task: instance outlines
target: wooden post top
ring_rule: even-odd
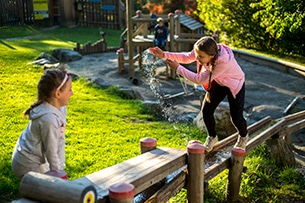
[[[118,183],[111,186],[110,185],[109,192],[109,197],[118,200],[122,200],[132,198],[134,197],[135,188],[132,184],[126,183]]]

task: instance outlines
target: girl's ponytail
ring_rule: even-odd
[[[23,116],[29,115],[29,112],[37,106],[43,103],[45,101],[41,100],[38,100],[34,102],[29,108],[24,111]]]

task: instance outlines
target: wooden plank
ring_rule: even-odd
[[[272,126],[264,131],[254,138],[248,142],[246,149],[247,153],[248,153],[261,144],[266,140],[270,138],[274,135],[280,132],[281,128],[282,130],[283,128],[286,123],[284,118],[277,123]]]
[[[204,181],[208,181],[215,177],[217,175],[221,172],[227,168],[228,168],[231,157],[231,156],[227,158],[223,158],[218,162],[214,164],[206,169],[205,170]]]
[[[231,144],[237,140],[238,133],[235,133],[230,136],[220,141],[214,146],[213,151],[206,153],[206,156],[216,151],[218,151],[226,146],[230,145]],[[251,134],[255,133],[257,131],[268,124],[272,121],[272,118],[269,116],[266,117],[256,122],[249,126],[248,127],[248,133]]]
[[[154,194],[147,200],[146,199],[145,203],[165,203],[178,192],[183,188],[185,187],[187,172],[187,170],[185,169],[180,171],[179,172],[178,174],[174,176],[174,178],[167,183],[159,190]]]
[[[276,121],[278,121],[282,119],[285,119],[286,123],[289,124],[295,122],[299,119],[301,119],[305,118],[305,110],[299,112],[289,115],[288,115],[282,118],[277,119]]]
[[[185,165],[186,165],[186,150],[181,150],[166,148],[157,148],[157,149],[150,151],[128,160],[105,169],[99,171],[81,178],[74,180],[83,184],[93,184],[97,191],[98,196],[98,200],[107,198],[108,194],[108,188],[112,185],[121,182],[133,184],[135,187],[135,194],[139,193],[163,179],[170,174],[176,171]]]
[[[205,170],[205,175],[204,180],[207,181],[211,180],[213,178],[228,167],[230,162],[231,156],[230,157],[224,158],[223,158],[215,164],[209,167]],[[256,147],[263,142],[263,140],[261,143],[254,140],[258,139],[259,140],[264,139],[265,141],[265,134],[267,134],[273,132],[274,128],[278,126],[273,126],[262,133],[258,135],[253,139],[254,141],[250,140],[247,144],[247,152],[250,152],[250,148],[254,146],[255,144],[254,148]],[[248,129],[249,133],[251,134],[259,130],[264,126],[270,123],[272,119],[270,118],[272,117],[268,116],[249,126]],[[218,143],[214,148],[218,150],[221,149],[228,145],[230,143],[235,142],[237,138],[237,134],[234,134],[229,137]],[[282,123],[281,123],[277,125],[282,125]]]
[[[302,129],[305,128],[305,119],[304,119],[302,120],[301,120],[287,126],[286,129],[286,130],[289,134]]]

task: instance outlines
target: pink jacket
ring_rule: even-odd
[[[227,46],[223,44],[219,44],[219,54],[218,58],[215,63],[214,69],[212,75],[211,81],[214,80],[220,85],[225,86],[229,88],[233,96],[236,97],[236,96],[242,87],[245,80],[245,75],[241,68],[238,64],[234,57],[232,50]],[[202,67],[201,72],[198,73],[200,64],[197,61],[197,73],[192,72],[181,65],[179,65],[176,72],[184,77],[189,80],[199,85],[204,85],[202,84],[208,83],[209,77],[209,73],[210,73],[208,64],[203,64]],[[178,53],[164,52],[164,58],[177,61],[178,63],[187,64],[194,62],[196,58],[194,50],[190,52],[184,53]]]

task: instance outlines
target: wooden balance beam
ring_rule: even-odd
[[[109,187],[115,184],[123,182],[124,183],[128,183],[134,185],[135,189],[135,194],[138,194],[148,188],[157,183],[165,178],[169,175],[186,165],[186,156],[187,154],[185,150],[181,150],[168,148],[161,148],[161,147],[145,153],[105,169],[99,171],[73,181],[83,185],[84,184],[88,184],[94,186],[97,192],[97,202],[107,202],[109,193],[108,191]]]

